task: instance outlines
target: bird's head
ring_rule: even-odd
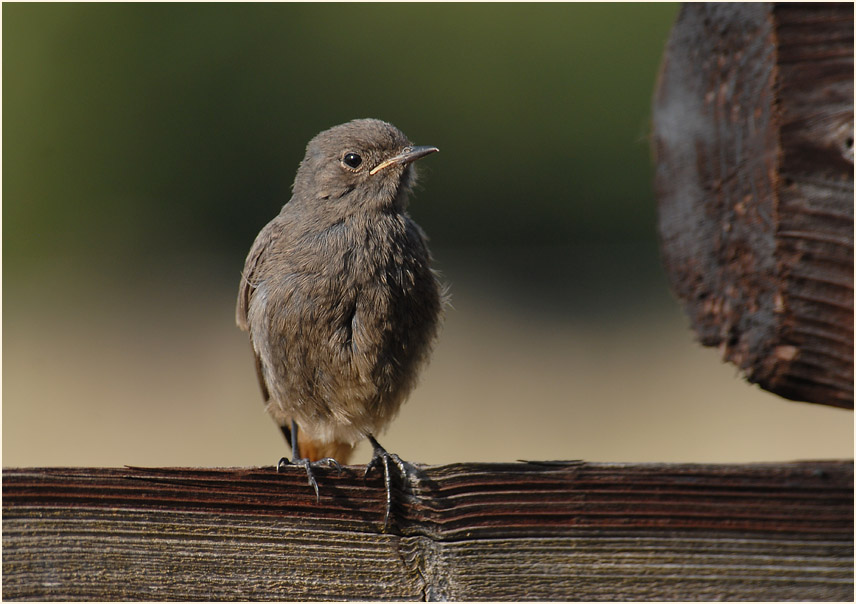
[[[374,119],[358,119],[323,131],[309,142],[305,156],[298,169],[293,188],[293,202],[324,208],[334,214],[348,214],[355,211],[400,211],[404,209],[409,191],[415,180],[412,162],[439,150],[431,146],[414,146],[400,130],[388,123]]]

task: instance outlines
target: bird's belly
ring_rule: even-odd
[[[272,395],[270,411],[275,416],[294,418],[312,440],[355,442],[370,434],[378,434],[394,416],[414,385],[418,367],[426,357],[436,329],[436,321],[424,319],[435,315],[436,284],[432,281],[414,286],[413,272],[403,282],[394,275],[352,280],[345,288],[340,281],[320,278],[292,280],[279,285],[279,294],[270,298],[289,302],[268,312],[267,350],[260,353]]]

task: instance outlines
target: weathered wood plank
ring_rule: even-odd
[[[321,501],[317,503],[299,468],[208,469],[74,468],[6,469],[3,475],[3,598],[12,600],[101,599],[331,600],[616,599],[850,600],[853,596],[853,462],[725,465],[555,463],[465,464],[424,468],[417,493],[396,492],[394,534],[381,534],[385,501],[378,477],[362,480],[362,467],[348,467],[341,476],[332,471],[320,475]]]
[[[747,380],[789,399],[853,408],[853,3],[688,3],[683,6],[665,51],[653,109],[653,137],[662,257],[673,290],[683,303],[701,343],[721,349],[723,359],[738,365]]]

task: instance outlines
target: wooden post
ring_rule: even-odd
[[[610,464],[574,462],[539,462],[508,464],[461,464],[424,468],[416,493],[395,490],[394,533],[380,533],[385,507],[380,477],[363,480],[361,466],[319,473],[321,500],[317,502],[300,468],[203,469],[79,468],[4,469],[3,474],[3,599],[200,600],[389,600],[853,600],[853,465],[850,461],[735,465]]]
[[[684,4],[665,52],[654,104],[654,147],[662,256],[674,291],[683,302],[702,344],[721,348],[724,359],[738,365],[748,380],[786,398],[853,408],[853,4]]]

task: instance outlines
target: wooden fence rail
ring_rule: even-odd
[[[415,492],[395,491],[393,531],[383,534],[384,496],[378,476],[362,479],[362,466],[318,473],[322,499],[317,503],[299,468],[200,469],[176,468],[36,468],[3,470],[3,599],[266,600],[444,600],[630,600],[853,600],[853,463],[843,461],[737,465],[612,464],[573,462],[529,462],[510,464],[459,464],[425,468]]]

